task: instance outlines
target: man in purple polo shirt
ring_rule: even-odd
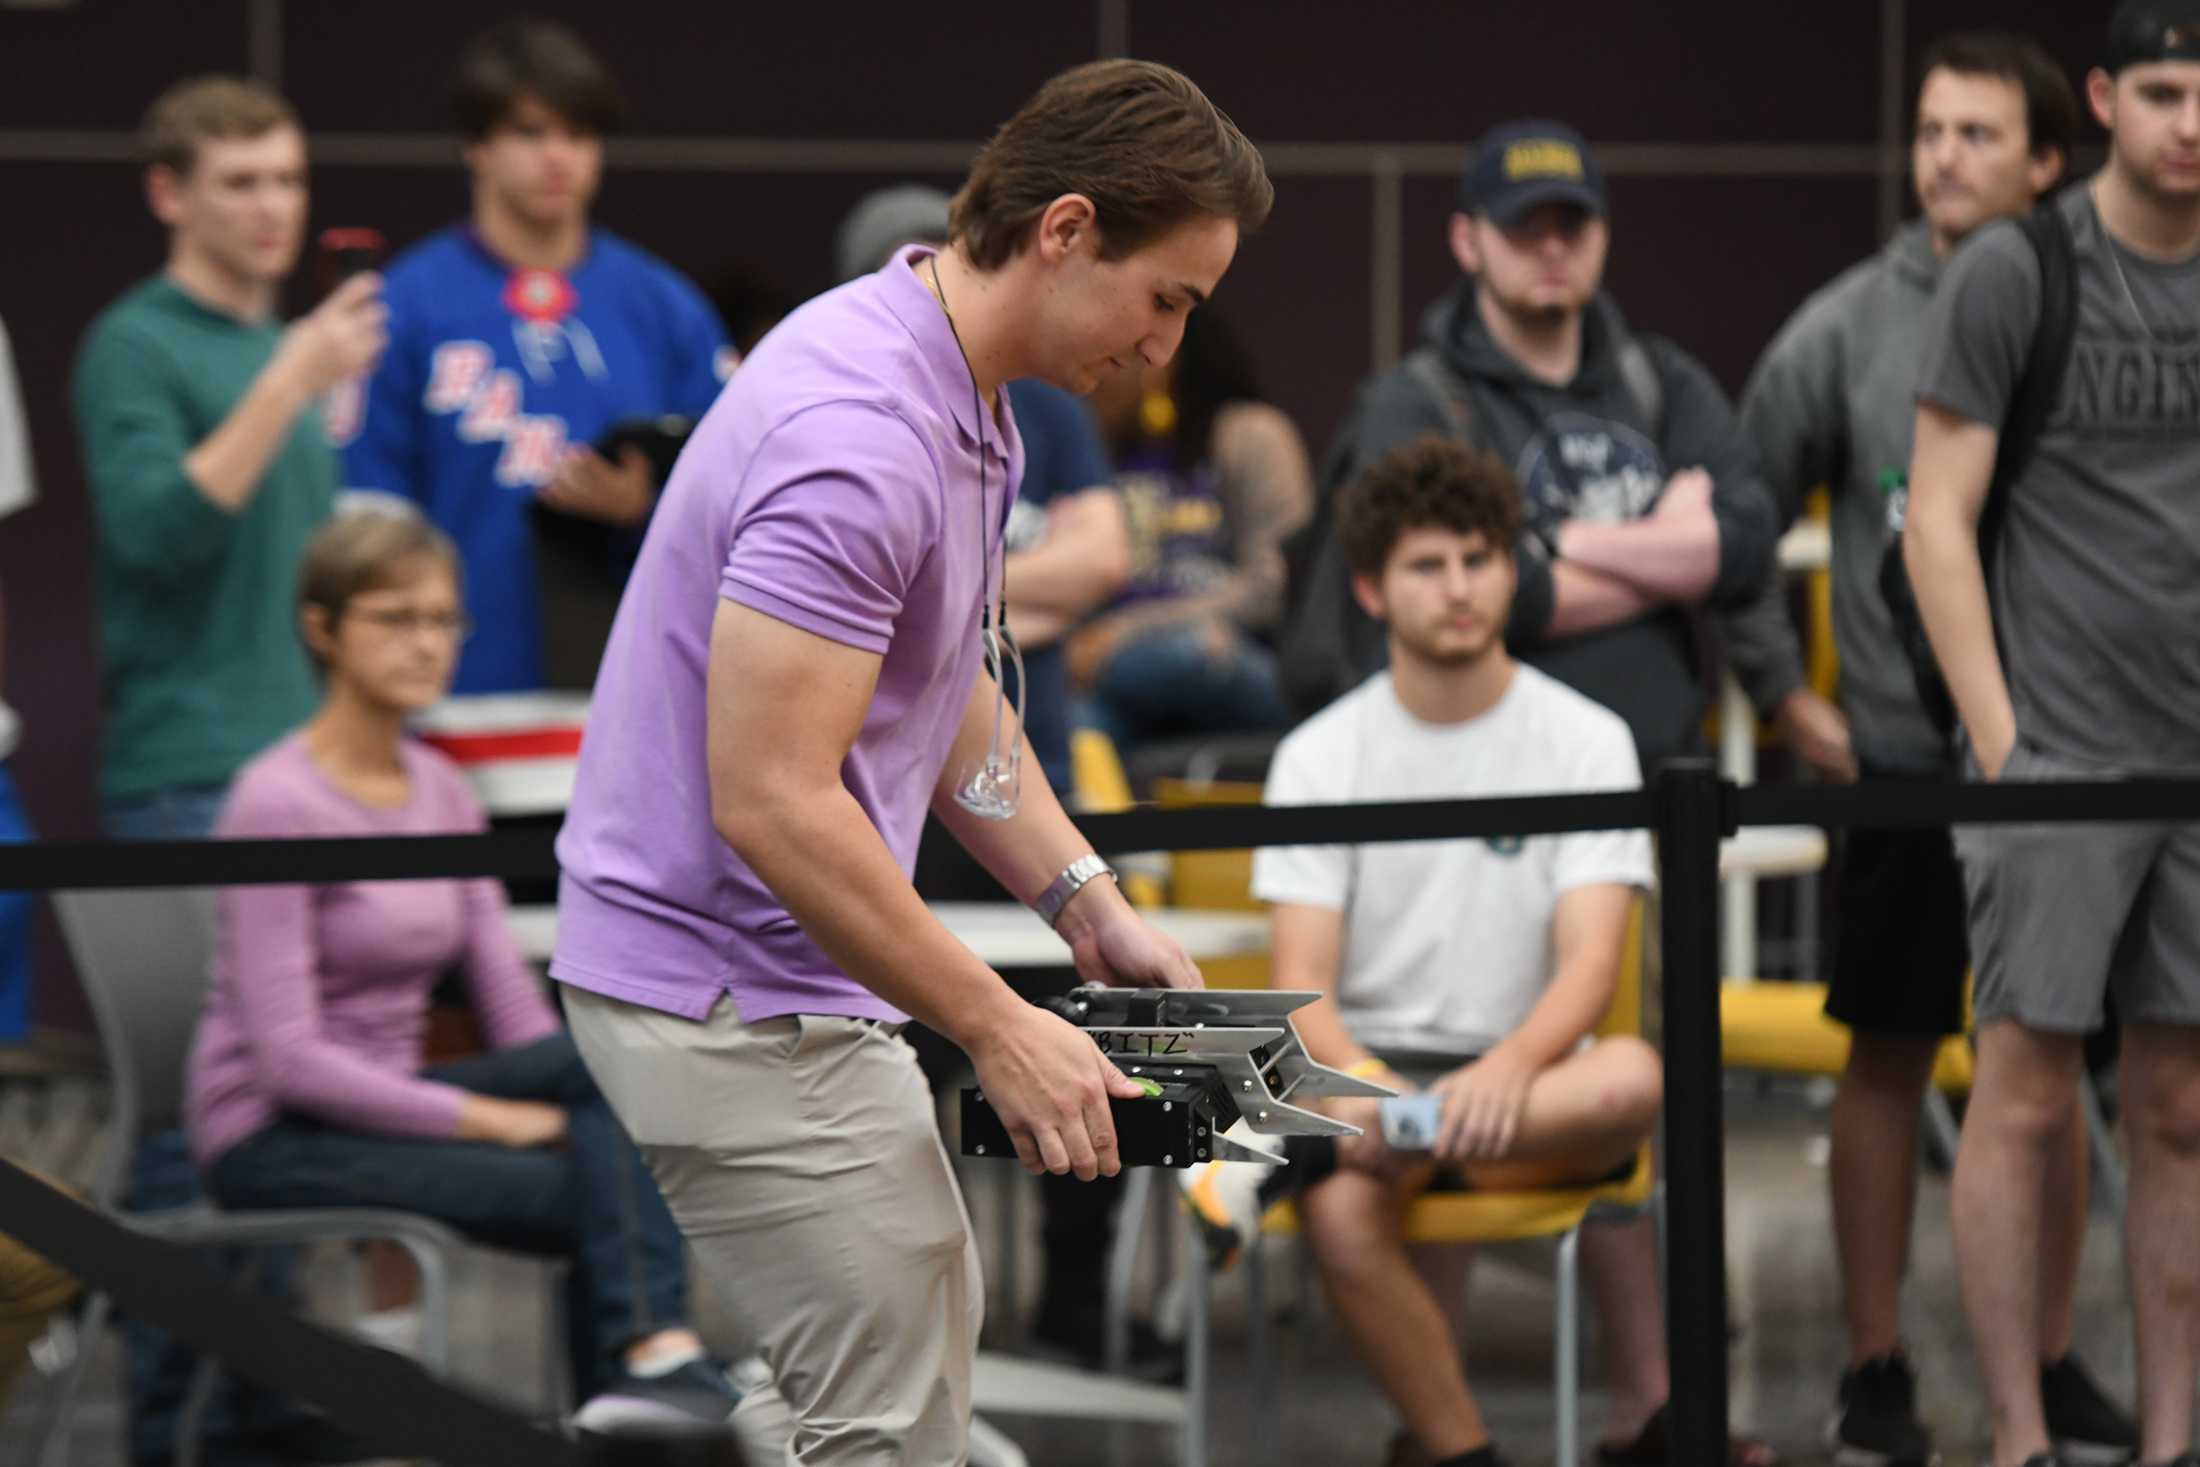
[[[1000,385],[1032,376],[1081,392],[1136,359],[1160,365],[1273,198],[1258,152],[1185,77],[1152,63],[1109,60],[1067,71],[1045,85],[985,147],[956,201],[945,249],[915,248],[792,314],[760,346],[699,427],[664,491],[609,642],[559,854],[564,870],[556,976],[583,1056],[648,1160],[703,1269],[755,1336],[777,1385],[744,1398],[743,1422],[783,1401],[793,1415],[793,1452],[810,1464],[956,1463],[964,1460],[981,1295],[978,1261],[922,1076],[896,1029],[912,1015],[962,1045],[1028,1169],[1090,1177],[1119,1170],[1107,1099],[1138,1093],[1077,1030],[1023,1001],[932,918],[908,880],[927,808],[1000,880],[1054,923],[1089,981],[1191,987],[1199,975],[1180,949],[1135,916],[1061,809],[1014,724],[997,744],[996,683],[982,674],[982,625],[998,608],[1002,529],[1021,469],[1021,446]]]

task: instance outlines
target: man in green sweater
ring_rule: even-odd
[[[362,274],[339,286],[318,309],[286,327],[276,319],[277,292],[298,261],[306,214],[305,140],[294,111],[274,93],[247,82],[212,77],[178,84],[153,104],[145,123],[147,201],[171,235],[166,269],[127,292],[95,321],[80,352],[73,393],[98,528],[104,711],[101,790],[108,834],[121,838],[186,838],[206,835],[232,772],[313,710],[316,691],[295,627],[294,571],[306,537],[329,514],[339,471],[320,422],[319,400],[372,368],[385,342],[378,278]]]
[[[337,287],[317,309],[286,327],[276,316],[278,291],[299,260],[307,209],[305,137],[294,110],[271,90],[240,80],[205,78],[179,83],[153,103],[144,125],[146,199],[171,238],[165,269],[126,292],[94,322],[81,349],[72,392],[98,532],[103,672],[102,806],[106,833],[118,839],[201,839],[210,832],[232,773],[312,712],[318,697],[296,626],[296,573],[305,540],[330,513],[339,471],[321,424],[321,399],[372,370],[386,335],[377,277],[362,274]],[[201,1460],[211,1467],[248,1467],[321,1455],[293,1406],[255,1392],[224,1390],[207,1417]],[[131,1459],[140,1467],[167,1463],[191,1356],[155,1330],[130,1327]],[[135,1161],[129,1205],[142,1211],[190,1204],[200,1188],[177,1131],[145,1140]]]

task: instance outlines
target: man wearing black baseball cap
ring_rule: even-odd
[[[1770,566],[1777,515],[1728,399],[1702,366],[1669,341],[1633,334],[1601,283],[1611,236],[1604,178],[1581,134],[1556,121],[1521,120],[1494,127],[1472,148],[1446,241],[1464,278],[1424,316],[1422,344],[1399,365],[1366,383],[1325,463],[1324,500],[1390,449],[1427,433],[1459,438],[1508,462],[1522,482],[1527,527],[1517,552],[1520,581],[1507,639],[1522,658],[1614,710],[1630,725],[1643,767],[1699,747],[1705,699],[1694,624],[1699,606],[1745,601]],[[1284,669],[1291,701],[1309,713],[1383,665],[1385,639],[1352,602],[1342,558],[1321,540],[1294,583]]]
[[[1668,341],[1632,334],[1601,284],[1610,237],[1605,180],[1581,135],[1561,123],[1528,119],[1495,127],[1472,148],[1447,240],[1464,277],[1425,317],[1423,342],[1402,364],[1366,383],[1325,464],[1324,504],[1392,449],[1430,434],[1461,440],[1504,461],[1519,479],[1526,525],[1513,553],[1518,577],[1505,642],[1518,657],[1618,713],[1630,728],[1643,770],[1700,745],[1705,698],[1694,623],[1699,606],[1748,600],[1770,566],[1776,515],[1732,406],[1704,368]],[[1602,1460],[1662,1460],[1667,1367],[1653,1233],[1647,1222],[1584,1230],[1581,1254],[1602,1313],[1613,1377]],[[1334,528],[1316,523],[1311,562],[1301,567],[1283,661],[1293,698],[1308,711],[1356,685],[1386,661],[1385,633],[1355,606]],[[1489,1449],[1487,1428],[1458,1372],[1435,1372],[1426,1380],[1384,1379],[1424,1454],[1437,1460]],[[1346,1321],[1349,1330],[1380,1328],[1394,1346],[1399,1331],[1440,1318],[1435,1301],[1406,1321]],[[1452,1345],[1439,1323],[1428,1330],[1421,1358],[1439,1359]],[[1761,1465],[1772,1456],[1760,1443],[1735,1442],[1733,1461]]]
[[[1904,551],[1920,610],[1967,736],[1972,778],[1999,782],[2200,775],[2200,235],[2200,0],[2128,0],[2115,11],[2087,99],[2111,141],[2105,168],[2051,202],[2039,248],[2012,224],[1992,225],[1956,255],[1933,298],[1919,383]],[[1978,1069],[1953,1183],[1957,1267],[1992,1411],[1995,1467],[2055,1462],[2043,1420],[2037,1254],[2054,1153],[2080,1071],[2082,1044],[2112,988],[2123,1023],[2121,1094],[2131,1158],[2126,1247],[2136,1340],[2141,1463],[2194,1463],[2192,1424],[2200,1356],[2200,824],[1959,827],[1975,976]],[[2030,370],[2059,358],[2065,364],[2030,451],[2004,487],[1991,583],[1982,569],[1978,529],[2011,406]]]

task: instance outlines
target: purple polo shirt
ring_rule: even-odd
[[[712,620],[721,597],[882,659],[875,693],[841,776],[906,873],[912,870],[925,813],[982,662],[978,634],[985,556],[997,574],[1005,515],[1022,472],[1023,449],[1004,397],[999,422],[987,422],[945,316],[910,266],[931,251],[912,246],[882,268],[797,309],[749,356],[697,428],[665,486],[615,622],[594,691],[572,806],[560,834],[559,933],[551,973],[558,981],[693,1019],[705,1016],[723,991],[746,1022],[797,1012],[900,1020],[906,1016],[836,968],[713,827],[706,757],[706,668]]]

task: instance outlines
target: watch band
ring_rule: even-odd
[[[1088,854],[1070,863],[1040,895],[1032,904],[1034,910],[1051,928],[1056,924],[1062,911],[1070,899],[1085,885],[1102,874],[1112,879],[1119,879],[1114,869],[1098,854]]]

